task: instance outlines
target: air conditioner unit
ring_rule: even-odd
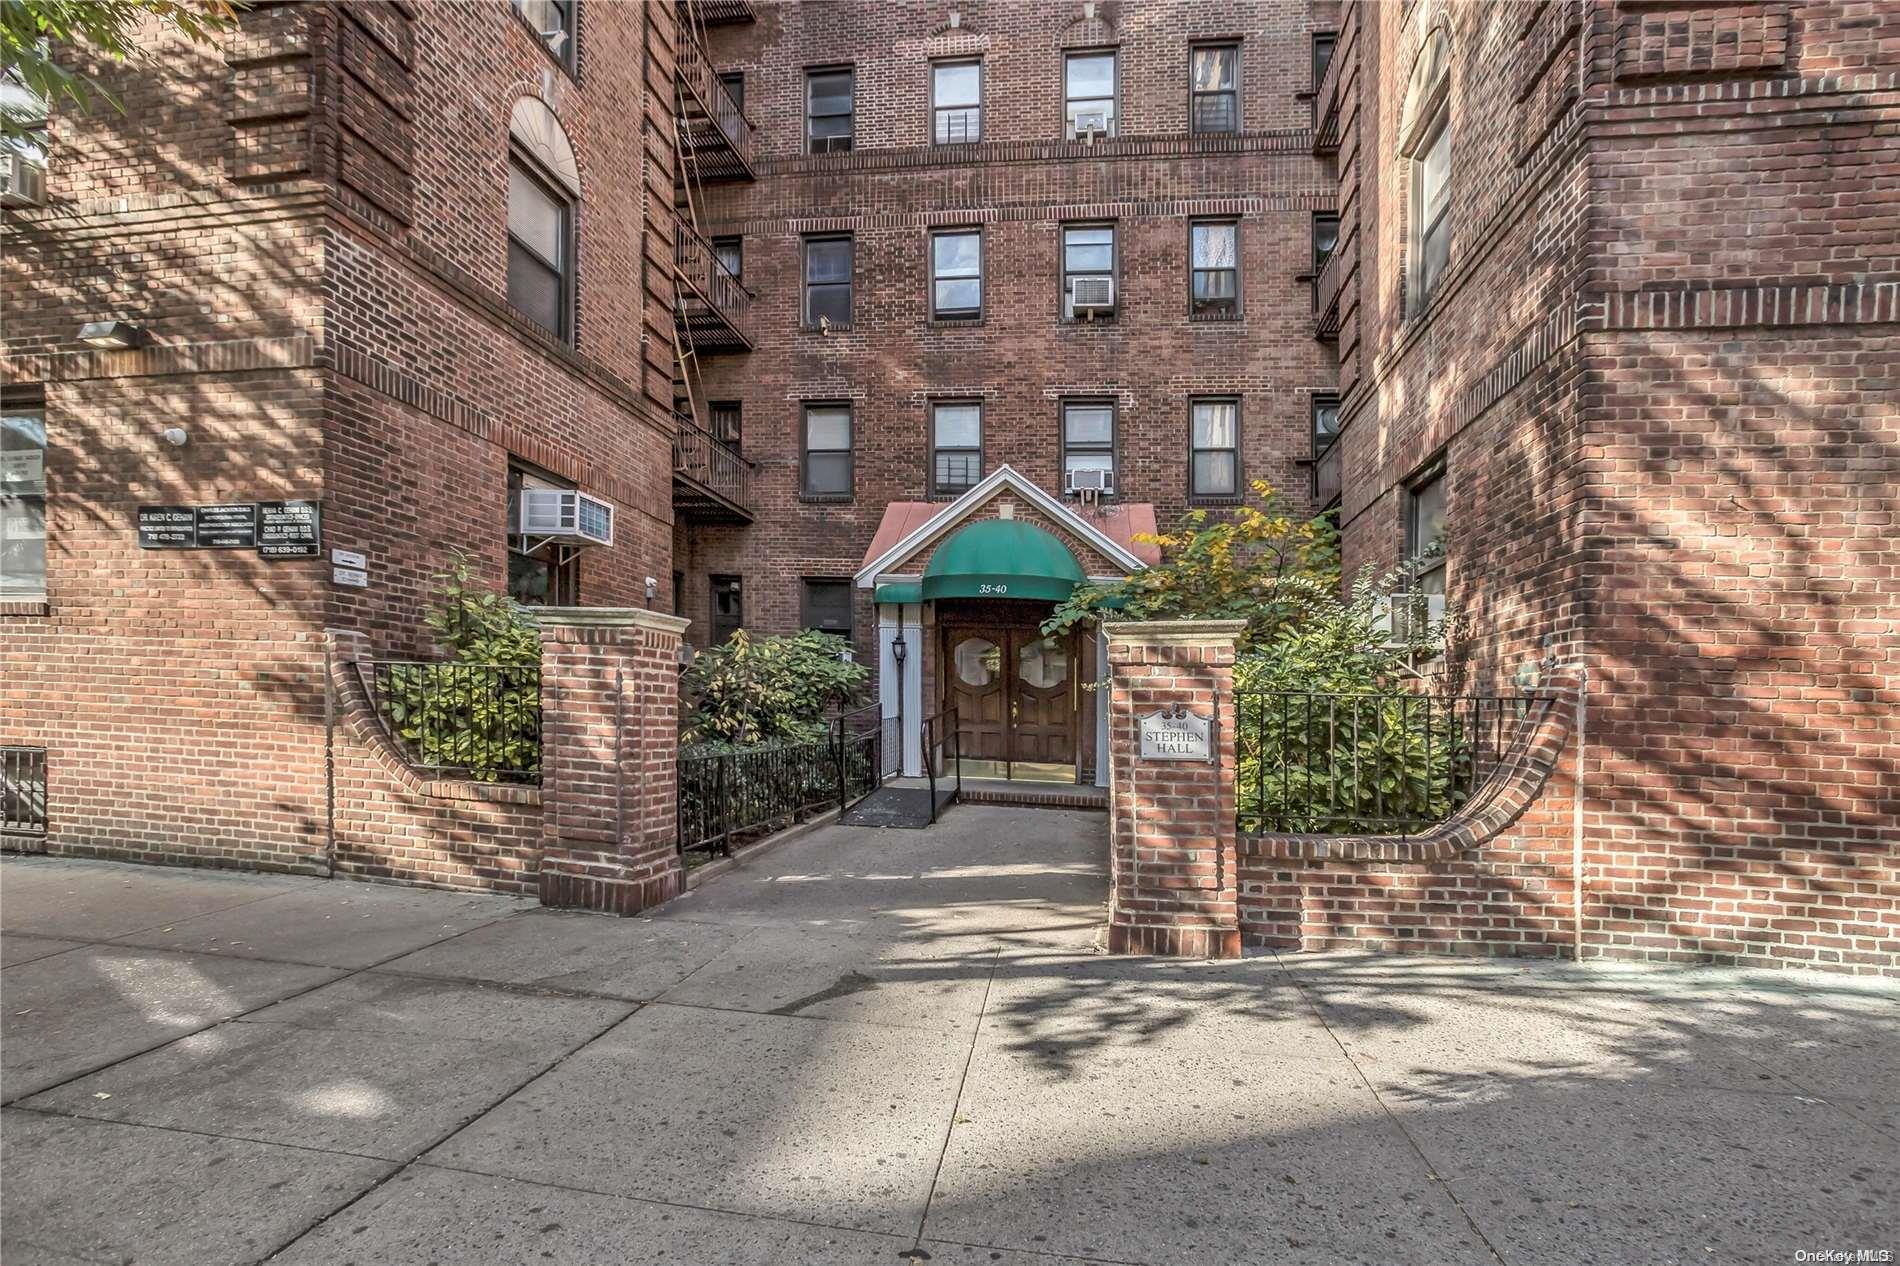
[[[1112,312],[1115,307],[1115,278],[1111,275],[1090,275],[1073,277],[1071,301],[1072,311],[1078,314],[1094,312]]]
[[[1446,610],[1446,599],[1443,593],[1408,593],[1391,594],[1380,600],[1373,628],[1386,645],[1399,645],[1427,638],[1434,627],[1442,625]]]
[[[1115,476],[1111,469],[1072,469],[1067,472],[1065,480],[1065,491],[1071,494],[1091,493],[1109,495],[1115,492]]]
[[[523,488],[520,493],[517,509],[517,531],[519,535],[575,545],[613,545],[614,508],[610,503],[576,490]]]
[[[1107,136],[1109,132],[1109,114],[1104,111],[1078,112],[1074,118],[1074,134],[1076,139],[1082,139],[1096,135]]]
[[[0,152],[0,205],[11,207],[39,206],[45,203],[45,168],[43,163],[16,151]]]

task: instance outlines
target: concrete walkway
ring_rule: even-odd
[[[652,919],[548,913],[503,899],[367,885],[34,859],[1,862],[0,1255],[11,1266],[42,1262],[623,1263],[1180,1262],[1572,1263],[1791,1262],[1799,1249],[1900,1248],[1900,994],[1824,976],[1595,969],[1501,961],[1268,955],[1226,965],[1111,958],[1094,953],[1105,888],[1104,820],[1097,814],[958,806],[931,832],[825,828],[708,883]]]

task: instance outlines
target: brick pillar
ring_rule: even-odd
[[[683,873],[676,847],[676,780],[679,650],[687,620],[639,609],[538,608],[542,652],[544,836],[539,895],[543,904],[631,915],[664,902],[681,891]]]
[[[1109,948],[1113,952],[1232,958],[1240,955],[1237,884],[1233,668],[1236,640],[1245,623],[1237,621],[1165,621],[1108,624],[1111,875]],[[1209,722],[1209,761],[1141,758],[1141,717],[1177,707]]]

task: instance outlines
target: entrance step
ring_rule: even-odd
[[[971,778],[965,777],[959,799],[964,803],[1039,807],[1107,810],[1108,802],[1107,788],[1088,785],[1043,783],[1016,780]]]

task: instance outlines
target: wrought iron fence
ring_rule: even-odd
[[[882,716],[881,704],[873,704],[840,714],[833,719],[834,735],[847,735],[857,739],[874,730],[879,733],[879,773],[885,779],[898,773],[902,758],[899,718]]]
[[[1414,834],[1444,821],[1483,790],[1522,733],[1536,696],[1436,696],[1410,693],[1364,694],[1246,690],[1235,695],[1238,823],[1242,833]]]
[[[413,768],[436,775],[496,782],[539,782],[541,759],[541,706],[539,666],[372,660],[353,665],[385,732]]]
[[[883,780],[883,726],[873,717],[870,725],[849,724],[846,717],[835,718],[825,738],[729,750],[684,752],[677,762],[677,838],[679,851],[702,849],[729,855],[733,844],[798,820],[831,805],[847,810],[877,788]]]
[[[0,745],[0,834],[43,836],[47,829],[47,776],[46,749],[39,747]]]
[[[958,709],[951,708],[924,719],[921,724],[922,747],[931,803],[930,822],[934,824],[940,810],[959,798],[961,790],[961,748]],[[944,783],[947,794],[940,800],[939,783]]]

